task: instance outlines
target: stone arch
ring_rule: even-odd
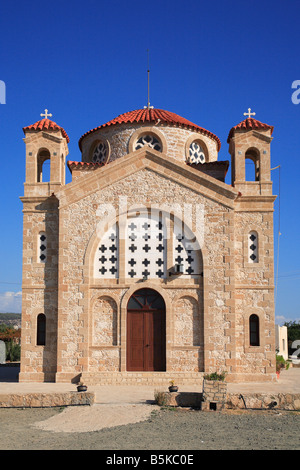
[[[204,155],[204,161],[201,161],[201,163],[209,162],[210,161],[208,148],[207,145],[201,135],[193,133],[187,140],[185,144],[185,153],[186,161],[190,163],[194,163],[190,158],[190,148],[193,143],[197,143],[202,148]]]
[[[128,152],[131,153],[136,150],[135,149],[135,144],[140,137],[144,135],[147,135],[155,137],[160,142],[161,148],[161,152],[165,154],[167,153],[167,142],[165,137],[162,132],[155,127],[153,126],[142,126],[135,131],[130,138],[128,145]]]

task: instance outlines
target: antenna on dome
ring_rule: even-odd
[[[147,71],[148,79],[148,97],[147,106],[144,107],[144,109],[152,109],[155,107],[151,106],[150,105],[150,76],[149,59],[149,49],[147,49],[147,59],[148,67]]]

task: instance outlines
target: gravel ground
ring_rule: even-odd
[[[91,432],[52,432],[41,429],[35,424],[46,420],[63,411],[59,409],[2,409],[0,411],[0,429],[1,433],[0,450],[137,450],[287,450],[300,450],[299,430],[300,426],[300,412],[268,411],[256,411],[246,410],[242,411],[202,412],[197,410],[177,409],[159,409],[155,408],[148,419],[139,423],[123,425]]]

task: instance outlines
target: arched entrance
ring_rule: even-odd
[[[127,371],[166,371],[166,312],[164,300],[160,294],[153,289],[146,288],[137,290],[130,298],[127,307]]]

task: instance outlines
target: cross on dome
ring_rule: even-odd
[[[43,117],[46,119],[48,119],[48,117],[52,117],[52,115],[50,112],[48,115],[48,109],[43,110],[46,112],[44,114],[40,114],[41,117],[45,116]]]
[[[243,114],[245,115],[243,116],[248,116],[248,118],[251,118],[251,116],[255,116],[257,114],[255,112],[251,113],[251,108],[248,108],[248,112]]]

